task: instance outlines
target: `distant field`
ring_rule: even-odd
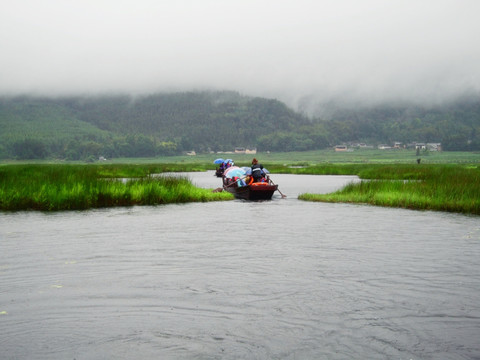
[[[153,162],[168,163],[176,162],[195,163],[211,163],[217,158],[230,158],[239,164],[249,164],[254,156],[262,163],[272,164],[313,165],[325,163],[403,163],[407,164],[415,163],[419,157],[423,163],[480,163],[480,153],[464,152],[438,152],[422,153],[417,157],[415,150],[361,150],[350,152],[336,152],[332,150],[316,150],[318,151],[296,152],[258,153],[256,155],[236,154],[201,154],[194,156],[179,156],[152,158],[136,159],[122,158],[124,159],[113,159],[112,162],[117,163],[149,163]]]
[[[412,163],[416,163],[419,157],[422,163],[480,163],[480,153],[464,152],[436,152],[422,153],[417,157],[415,150],[360,150],[349,152],[336,152],[332,150],[322,150],[320,151],[300,152],[260,154],[255,155],[261,162],[282,163],[304,163],[311,165],[326,163],[404,163],[408,164]],[[249,160],[253,156],[246,156],[244,160]],[[242,161],[243,157],[239,157],[238,161]]]
[[[420,157],[422,164],[475,163],[480,163],[480,153],[476,152],[423,152],[417,156],[415,150],[358,150],[350,152],[336,152],[332,150],[316,150],[318,151],[296,152],[256,153],[256,155],[234,154],[201,154],[194,156],[170,156],[150,158],[122,158],[108,159],[101,163],[111,163],[118,164],[122,163],[129,164],[166,163],[192,163],[213,164],[213,160],[217,158],[231,158],[238,164],[242,165],[249,164],[254,156],[263,164],[314,165],[328,163],[336,164],[363,163],[380,163],[391,164],[396,163],[409,164],[416,163]],[[21,163],[68,163],[60,160],[22,161]],[[0,162],[1,163],[19,163],[15,161],[5,161]],[[69,162],[72,163],[82,163],[80,162]]]

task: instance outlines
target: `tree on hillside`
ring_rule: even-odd
[[[17,141],[13,143],[12,148],[13,152],[13,156],[18,159],[41,159],[45,158],[48,154],[46,145],[42,141],[35,139],[25,139],[23,140]]]

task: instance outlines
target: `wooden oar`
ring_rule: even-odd
[[[222,192],[225,188],[230,187],[236,184],[238,180],[233,181],[231,184],[230,184],[223,186],[225,187],[215,189],[214,191],[213,189],[214,194],[216,192]],[[239,179],[242,180],[246,178],[246,176],[241,178]]]
[[[282,193],[278,188],[278,184],[277,187],[277,191],[281,194],[282,198],[286,198],[287,196]],[[271,184],[276,185],[270,178],[269,176],[268,179],[268,180]]]

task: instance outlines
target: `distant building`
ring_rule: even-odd
[[[336,145],[335,147],[335,151],[338,152],[343,152],[348,150],[347,146],[345,145]]]
[[[427,142],[426,147],[429,151],[442,151],[442,148],[441,143],[428,143]]]
[[[372,145],[368,145],[365,143],[360,143],[356,145],[359,149],[372,149],[375,147]]]
[[[392,148],[391,146],[384,144],[380,144],[379,146],[378,144],[378,149],[383,150],[387,150]]]
[[[191,156],[195,156],[196,154],[196,152],[192,150],[193,151],[190,151],[186,152],[186,155]]]
[[[256,154],[257,152],[256,148],[251,149],[242,147],[236,147],[234,151],[235,154]]]

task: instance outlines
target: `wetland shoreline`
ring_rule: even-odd
[[[0,210],[9,211],[31,210],[44,211],[81,210],[93,208],[141,205],[154,205],[191,202],[220,201],[234,199],[230,194],[196,187],[186,178],[165,175],[159,176],[151,176],[160,173],[212,170],[212,164],[198,163],[164,164],[18,164],[0,166]],[[422,210],[444,211],[480,215],[480,168],[475,164],[325,164],[295,167],[290,164],[265,164],[272,173],[323,175],[356,175],[365,181],[355,184],[350,184],[338,191],[328,194],[300,194],[299,199],[309,201],[356,203]],[[129,178],[122,182],[107,179]]]

